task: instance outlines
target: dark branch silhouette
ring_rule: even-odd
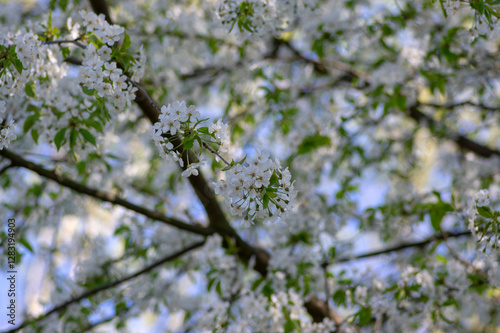
[[[73,190],[79,193],[85,194],[100,200],[118,205],[138,213],[147,217],[164,223],[182,230],[188,231],[203,236],[213,234],[213,230],[208,228],[192,225],[173,218],[168,217],[162,214],[157,212],[132,203],[116,195],[89,187],[57,174],[55,171],[46,169],[42,166],[26,160],[20,156],[6,149],[0,150],[0,156],[10,160],[13,167],[22,167],[30,170],[45,178],[53,180],[63,186]]]

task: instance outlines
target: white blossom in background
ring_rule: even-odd
[[[118,25],[110,25],[105,19],[104,13],[97,15],[92,12],[80,11],[80,14],[84,20],[83,24],[86,28],[87,32],[95,33],[105,43],[112,46],[121,39],[121,35],[123,35],[125,29]]]
[[[482,190],[481,190],[475,194],[474,195],[473,199],[475,202],[476,207],[481,207],[489,205],[490,201],[490,195],[488,190],[484,189]]]
[[[457,11],[460,7],[460,0],[446,0],[443,4],[446,11],[447,15],[455,15]]]

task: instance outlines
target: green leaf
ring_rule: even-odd
[[[332,143],[329,137],[317,134],[317,135],[310,136],[305,138],[300,145],[299,145],[297,154],[299,155],[308,153],[322,146],[328,146]]]
[[[477,207],[477,210],[480,216],[487,218],[493,218],[494,216],[493,212],[491,210],[488,206],[484,206],[480,207]]]
[[[371,309],[366,307],[363,307],[361,310],[356,313],[356,317],[358,317],[358,324],[361,326],[363,326],[369,323],[371,319]]]
[[[396,98],[396,104],[401,111],[405,111],[406,109],[406,96],[402,95],[398,95]]]
[[[130,46],[131,45],[131,41],[130,38],[126,32],[124,34],[124,39],[120,49],[121,53],[122,52],[126,51]]]
[[[272,186],[277,183],[279,179],[277,175],[276,176],[276,172],[273,172],[273,173],[270,179],[270,183],[269,186]]]
[[[296,244],[300,242],[304,243],[305,244],[311,245],[312,243],[311,238],[313,237],[307,231],[303,231],[296,234],[291,235],[290,238],[290,243],[292,244]]]
[[[77,164],[77,170],[79,175],[80,173],[80,175],[85,173],[86,167],[86,162],[84,161],[79,161]]]
[[[103,129],[102,124],[98,121],[90,119],[86,119],[88,120],[84,120],[84,123],[89,126],[95,128],[98,132],[103,133]]]
[[[295,331],[295,325],[294,323],[291,319],[287,319],[284,326],[284,333],[296,332]]]
[[[210,135],[208,127],[201,127],[196,130],[199,132],[205,134]]]
[[[96,146],[96,140],[95,138],[88,130],[84,129],[80,129],[79,131],[85,139],[93,145]]]
[[[183,141],[183,148],[186,150],[193,148],[194,143],[195,139],[193,136],[187,136]]]
[[[270,199],[266,191],[266,194],[264,194],[263,199],[263,208],[266,209],[268,207]]]
[[[446,264],[447,262],[447,258],[441,255],[436,255],[436,259]]]
[[[312,51],[316,53],[321,60],[324,56],[324,41],[321,37],[320,39],[316,39],[313,43],[312,47]]]
[[[40,113],[40,108],[39,108],[32,104],[28,104],[27,109],[28,112],[33,112]]]
[[[57,132],[54,138],[54,142],[56,146],[58,151],[62,145],[63,141],[65,137],[65,135],[67,128],[63,128]]]
[[[64,59],[68,58],[70,54],[70,49],[68,47],[64,47],[61,49],[62,53]]]
[[[68,0],[59,0],[59,4],[60,6],[63,11],[67,9],[66,8],[68,4]]]
[[[221,281],[219,280],[216,285],[216,289],[215,287],[217,294],[218,292],[218,295],[222,297],[222,294]]]
[[[254,282],[252,285],[251,290],[254,291],[255,291],[262,282],[266,280],[266,278],[265,277],[261,277],[255,281]]]
[[[440,2],[440,6],[442,11],[445,18],[447,18],[447,15],[446,10],[444,6],[444,1],[446,0],[439,0]]]
[[[90,89],[85,86],[82,85],[82,89],[84,93],[90,96],[92,96],[96,95],[97,91],[94,89]]]
[[[38,144],[39,134],[37,130],[36,129],[32,129],[31,131],[31,135],[35,143]]]
[[[31,81],[25,85],[25,89],[24,90],[27,96],[31,97],[35,97],[36,85],[36,83],[32,81]]]
[[[346,291],[343,289],[337,289],[333,295],[333,297],[334,303],[338,306],[342,305],[345,306],[346,304]]]
[[[434,229],[434,230],[438,231],[442,228],[440,226],[443,218],[447,212],[451,212],[454,211],[453,207],[449,204],[439,201],[437,204],[433,205],[431,209],[430,210],[430,214],[431,224]]]
[[[70,148],[72,151],[76,143],[78,137],[78,133],[76,129],[72,128],[70,134]]]
[[[34,251],[32,247],[28,241],[23,237],[20,237],[18,241],[19,241],[20,245],[21,244],[28,250],[32,253],[34,253]]]
[[[24,68],[22,63],[17,57],[13,60],[12,64],[13,63],[17,71],[21,74]]]
[[[277,194],[275,192],[276,189],[268,188],[266,188],[266,194],[269,198],[273,198],[277,197]]]
[[[35,115],[31,115],[28,117],[26,119],[23,126],[23,132],[26,133],[32,128],[38,119],[39,118],[38,114],[33,114]]]
[[[213,55],[214,54],[218,51],[218,48],[217,41],[213,39],[209,39],[211,40],[208,40],[208,45]]]
[[[85,307],[82,307],[80,311],[80,312],[86,316],[90,315],[91,312],[89,308]]]

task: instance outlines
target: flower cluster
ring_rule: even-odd
[[[192,105],[188,107],[184,101],[177,101],[172,104],[162,106],[159,121],[155,123],[152,129],[152,136],[162,158],[176,162],[182,167],[184,167],[184,162],[178,149],[180,147],[175,147],[173,142],[181,142],[184,150],[193,148],[196,141],[199,145],[200,153],[203,146],[208,147],[213,152],[217,151],[222,153],[227,151],[227,145],[229,141],[229,136],[226,125],[220,120],[216,124],[211,123],[209,127],[197,127],[204,120],[199,120],[200,112]],[[181,176],[188,177],[192,175],[198,175],[198,168],[205,163],[202,159],[197,162],[189,163]],[[218,149],[213,149],[211,145],[215,145]]]
[[[120,41],[121,35],[125,32],[124,28],[118,25],[111,25],[107,22],[106,22],[104,14],[97,15],[92,12],[80,11],[80,15],[82,16],[87,32],[93,33],[100,38],[101,38],[104,43],[112,46],[116,42]]]
[[[32,33],[27,33],[25,34],[20,34],[16,36],[13,42],[16,46],[16,53],[18,58],[23,64],[27,64],[29,62],[35,62],[39,56],[38,51],[42,43],[38,39],[36,35]]]
[[[476,193],[470,201],[468,210],[469,220],[469,228],[477,240],[477,242],[483,244],[482,252],[486,252],[488,250],[496,250],[500,249],[500,220],[499,222],[500,212],[496,211],[490,207],[490,194],[488,190],[484,189]]]
[[[240,32],[245,33],[244,38],[251,38],[252,34],[262,35],[270,34],[279,35],[283,32],[288,31],[290,27],[290,22],[293,22],[298,13],[312,12],[317,4],[314,1],[308,0],[301,1],[301,5],[294,1],[273,1],[251,0],[223,0],[218,3],[216,14],[219,18],[224,26],[229,27],[229,31],[237,30],[233,27],[237,26]]]
[[[83,85],[89,89],[96,89],[98,97],[109,97],[116,107],[121,108],[131,103],[135,97],[136,88],[131,84],[127,84],[127,77],[122,74],[122,70],[118,68],[116,62],[109,62],[110,58],[110,50],[106,45],[98,49],[93,44],[89,44],[89,46],[85,49],[84,60],[79,72],[79,80]]]
[[[219,144],[218,154],[219,153],[227,153],[229,141],[230,141],[229,133],[228,129],[228,125],[223,123],[221,119],[220,119],[215,123],[211,124],[209,127],[209,133],[213,135],[216,140]]]
[[[172,104],[162,106],[159,121],[155,123],[152,129],[152,134],[155,144],[159,150],[161,158],[178,162],[182,168],[184,165],[181,155],[175,148],[170,139],[166,137],[175,138],[179,137],[184,134],[189,130],[189,123],[198,118],[200,114],[193,105],[187,107],[185,101],[181,102],[177,101]],[[191,165],[186,169],[190,171],[182,173],[185,178],[192,174],[197,175],[197,171],[193,165]]]
[[[109,25],[104,19],[102,14],[98,16],[93,13],[88,13],[81,11],[81,15],[88,32],[93,32],[102,39],[104,45],[96,45],[92,43],[85,49],[83,62],[79,72],[79,79],[82,84],[89,89],[95,89],[99,97],[108,97],[117,110],[129,105],[134,100],[136,88],[131,84],[128,83],[128,78],[123,73],[122,69],[117,67],[117,63],[111,61],[112,49],[105,44],[112,46],[114,42],[120,40],[121,36],[125,31],[122,27],[115,25]],[[136,75],[135,79],[141,79],[143,72],[142,65],[136,69]],[[140,54],[141,61],[145,63],[145,56],[143,50]]]
[[[278,160],[273,161],[269,158],[269,154],[258,151],[254,159],[248,157],[245,164],[241,163],[233,165],[230,169],[225,172],[227,178],[215,183],[215,192],[225,197],[226,204],[233,215],[244,216],[245,221],[251,221],[257,218],[263,219],[267,222],[275,222],[279,217],[283,217],[285,213],[289,211],[292,206],[292,202],[296,195],[288,168],[283,170]]]

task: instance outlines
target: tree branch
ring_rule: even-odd
[[[457,107],[464,106],[470,106],[483,109],[483,110],[494,111],[498,111],[500,110],[500,106],[498,107],[489,106],[482,103],[475,103],[471,101],[465,101],[460,103],[452,104],[447,104],[425,103],[419,103],[423,106],[427,106],[435,108],[440,108],[449,109],[451,110]]]
[[[446,139],[447,138],[457,143],[461,148],[471,151],[480,156],[488,158],[494,155],[500,156],[500,151],[492,149],[484,145],[478,144],[478,143],[467,138],[465,136],[454,133],[447,133]],[[418,102],[410,107],[409,106],[408,112],[411,118],[412,118],[418,122],[426,122],[432,129],[432,127],[441,129],[445,127],[444,125],[436,121],[432,118],[419,110],[419,108],[422,104]]]
[[[55,171],[46,169],[39,165],[26,160],[20,156],[6,149],[4,149],[0,151],[0,155],[10,160],[13,166],[21,167],[33,171],[41,176],[54,181],[65,187],[73,190],[79,193],[85,194],[103,201],[118,205],[147,217],[164,223],[182,230],[188,231],[196,234],[205,236],[213,234],[214,230],[189,224],[181,221],[174,218],[170,218],[164,215],[135,204],[123,199],[116,195],[88,187],[84,185],[57,174]]]
[[[189,252],[204,245],[205,239],[167,256],[142,269],[123,278],[110,283],[105,284],[81,294],[55,307],[51,310],[40,316],[34,319],[25,321],[19,326],[11,330],[2,333],[13,333],[33,323],[38,322],[54,313],[59,312],[67,308],[67,307],[84,299],[92,296],[102,291],[113,288],[150,271]]]
[[[470,236],[472,233],[468,230],[463,231],[446,233],[446,236],[442,233],[435,235],[421,241],[412,242],[404,243],[380,250],[366,253],[354,256],[342,257],[333,261],[337,263],[347,262],[376,256],[390,253],[399,251],[410,248],[420,248],[425,246],[431,243],[436,241],[443,240],[447,237],[448,238],[452,238],[464,236]]]

